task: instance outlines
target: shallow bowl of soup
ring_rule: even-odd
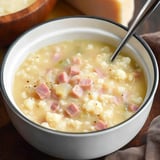
[[[130,39],[117,58],[111,63],[110,58],[121,39],[126,34],[127,29],[120,25],[106,20],[94,17],[67,17],[42,24],[30,30],[24,34],[12,44],[3,61],[1,72],[1,78],[2,94],[5,101],[7,110],[11,120],[18,131],[26,141],[39,150],[51,156],[66,159],[91,159],[103,156],[111,153],[121,148],[133,139],[142,128],[150,112],[158,84],[159,75],[157,63],[153,53],[149,47],[142,39],[135,35]]]
[[[44,20],[46,20],[49,14],[52,10],[55,4],[56,4],[56,0],[13,0],[12,2],[4,0],[1,0],[0,3],[0,46],[3,47],[7,46],[8,45],[16,39],[17,37],[18,36],[28,29],[40,23],[44,22]]]

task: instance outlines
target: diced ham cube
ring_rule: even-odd
[[[106,89],[103,85],[102,88],[99,88],[98,93],[100,95],[104,95],[106,93]]]
[[[77,74],[76,76],[71,77],[69,83],[73,85],[79,84],[80,80],[80,78]]]
[[[83,89],[78,85],[76,85],[72,88],[72,92],[71,92],[73,96],[78,98],[82,97],[83,93]]]
[[[76,116],[80,113],[80,109],[79,108],[76,104],[72,103],[66,108],[66,113],[71,117],[75,117]]]
[[[96,121],[95,125],[95,129],[98,130],[102,130],[107,128],[107,124],[102,121],[103,120],[100,120]]]
[[[68,83],[69,81],[69,77],[67,73],[65,72],[63,72],[59,74],[57,78],[58,82],[61,83]]]
[[[58,52],[54,54],[53,59],[54,62],[58,62],[61,58],[61,53]]]
[[[104,77],[104,73],[98,68],[96,68],[93,70],[97,73],[98,77],[103,78]]]
[[[48,87],[45,83],[41,83],[41,84],[37,86],[35,90],[38,95],[40,98],[40,99],[44,99],[50,96],[50,92],[51,93],[49,88]]]
[[[81,64],[81,59],[78,57],[73,57],[72,61],[74,65],[75,64]]]
[[[115,103],[117,105],[121,103],[121,98],[117,96],[114,96],[113,99],[113,103]]]
[[[89,79],[81,79],[79,83],[80,86],[84,89],[91,89],[93,82],[92,80],[88,78]]]
[[[134,72],[134,77],[136,78],[140,78],[141,74],[142,76],[141,72],[137,71]]]
[[[60,107],[58,103],[57,102],[53,102],[51,105],[51,110],[54,112],[56,112]]]
[[[136,112],[138,109],[139,108],[138,105],[133,104],[129,104],[131,105],[128,105],[128,110],[132,112]]]
[[[55,90],[52,90],[51,96],[54,100],[58,100],[59,98],[57,94],[56,95]]]
[[[70,67],[69,70],[69,74],[70,76],[74,76],[80,73],[80,68],[76,65],[74,65]]]

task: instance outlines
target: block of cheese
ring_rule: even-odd
[[[134,13],[134,0],[65,0],[69,3],[76,8],[82,12],[87,15],[93,16],[97,16],[115,21],[116,22],[125,25],[126,27],[132,18]]]

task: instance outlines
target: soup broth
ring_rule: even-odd
[[[115,48],[105,43],[89,40],[74,40],[72,41],[66,41],[54,44],[44,47],[29,55],[16,72],[13,88],[13,93],[16,103],[25,115],[32,121],[50,129],[67,132],[90,132],[105,129],[116,125],[126,120],[134,114],[140,107],[144,99],[146,92],[146,86],[145,77],[142,69],[139,64],[137,64],[135,60],[127,55],[122,53],[117,57],[113,63],[110,62],[110,57]]]

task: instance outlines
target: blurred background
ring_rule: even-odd
[[[153,32],[160,31],[160,6],[158,6],[158,8],[143,22],[137,30],[138,35],[139,34],[142,34],[150,32]],[[135,11],[134,15],[136,15],[132,18],[134,18],[143,6],[147,0],[135,0]]]
[[[160,4],[155,11],[146,19],[145,20],[136,31],[137,34],[142,34],[152,32],[160,31]],[[73,7],[65,1],[63,0],[58,0],[57,4],[56,5],[52,14],[52,18],[54,17],[58,17],[70,15],[79,15],[84,14],[78,10],[77,9]],[[138,13],[141,9],[147,0],[134,0],[135,6],[134,16],[133,16],[132,20],[137,16]],[[131,22],[129,23],[130,25],[132,21]]]

